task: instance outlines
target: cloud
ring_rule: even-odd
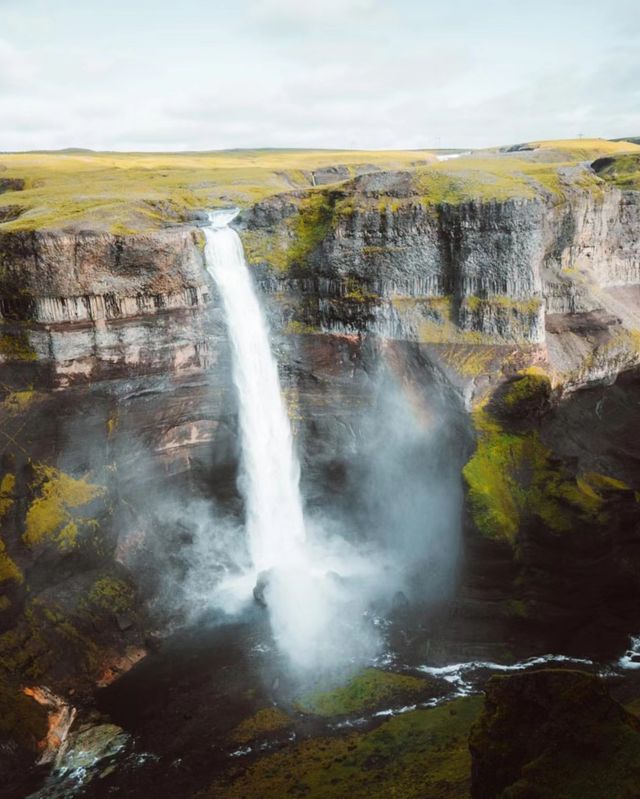
[[[37,74],[37,69],[34,59],[25,51],[17,47],[4,39],[0,39],[0,91],[17,91],[23,89],[33,83]]]
[[[268,146],[387,148],[449,146],[484,146],[534,138],[585,135],[630,135],[640,129],[640,50],[636,24],[621,28],[618,13],[629,5],[627,0],[610,0],[608,7],[584,0],[584,13],[544,0],[527,9],[526,21],[504,12],[508,0],[497,0],[498,9],[483,10],[469,0],[458,0],[454,8],[410,0],[385,5],[381,0],[325,0],[320,4],[289,0],[244,0],[212,10],[207,0],[184,0],[178,21],[168,0],[156,0],[150,16],[151,1],[111,0],[107,12],[94,0],[86,0],[81,9],[73,0],[59,0],[54,13],[44,0],[15,0],[5,15],[0,36],[0,150],[76,145],[111,148],[187,149]]]
[[[252,18],[261,22],[268,22],[272,24],[325,25],[330,25],[342,22],[366,19],[380,10],[378,0],[322,0],[322,2],[310,2],[306,0],[252,0],[249,11]]]

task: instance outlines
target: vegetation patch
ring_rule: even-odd
[[[64,662],[67,675],[77,675],[79,671],[93,675],[100,666],[100,651],[97,644],[80,630],[75,620],[71,619],[57,604],[37,598],[29,601],[16,627],[0,635],[0,670],[15,677],[31,681],[40,681]]]
[[[6,473],[0,482],[0,520],[5,516],[14,504],[14,497],[16,478],[14,474],[10,473]]]
[[[550,378],[543,370],[537,367],[531,367],[520,372],[512,379],[500,387],[494,396],[492,403],[501,415],[519,422],[526,422],[545,412],[550,406],[552,391]]]
[[[0,583],[4,583],[9,581],[22,582],[24,578],[19,568],[6,552],[6,548],[4,542],[0,538]]]
[[[128,235],[190,220],[194,210],[234,206],[245,208],[267,197],[284,192],[312,187],[312,173],[324,167],[342,164],[348,167],[344,177],[351,177],[355,165],[370,164],[374,168],[391,170],[405,168],[434,158],[423,151],[376,151],[284,150],[238,150],[201,153],[7,153],[0,156],[0,167],[6,180],[20,179],[22,190],[5,190],[0,199],[0,230],[67,229],[105,229],[121,235]],[[13,211],[18,205],[20,213]]]
[[[551,154],[560,152],[566,160],[579,161],[588,161],[603,155],[615,155],[631,151],[640,152],[640,147],[632,142],[624,140],[620,141],[615,141],[599,138],[581,138],[583,139],[547,140],[533,142],[532,146],[541,151],[546,151]]]
[[[251,717],[240,723],[231,733],[230,739],[233,743],[243,745],[263,736],[290,728],[293,722],[289,716],[279,709],[275,707],[270,707],[261,709]]]
[[[37,354],[30,344],[26,333],[22,332],[18,334],[13,334],[5,333],[0,336],[0,356],[3,356],[6,360],[15,361],[33,361],[37,360]]]
[[[27,696],[15,685],[0,679],[0,733],[4,736],[9,736],[26,748],[36,751],[38,742],[45,738],[48,730],[48,718],[47,711],[33,699]]]
[[[482,697],[468,697],[434,708],[409,712],[390,719],[371,731],[339,737],[308,739],[292,748],[262,757],[248,767],[241,768],[199,795],[199,799],[284,799],[288,797],[305,797],[309,799],[390,799],[466,799],[469,795],[471,761],[467,741],[470,728],[479,715],[482,705]]]
[[[376,302],[380,299],[379,295],[368,289],[361,279],[355,276],[350,276],[345,280],[343,299],[351,302],[362,303],[367,303]]]
[[[299,210],[292,223],[293,239],[288,250],[287,257],[288,265],[304,268],[308,265],[308,260],[311,255],[335,227],[336,213],[336,201],[344,195],[335,191],[320,190],[312,192],[300,203]]]
[[[284,333],[288,335],[301,335],[312,334],[320,332],[320,329],[316,326],[305,323],[298,320],[291,320],[284,326]]]
[[[267,264],[279,271],[284,271],[288,268],[289,262],[288,248],[290,241],[287,229],[271,233],[264,230],[247,230],[240,232],[246,260],[249,265],[256,265]]]
[[[102,577],[94,583],[88,595],[88,601],[90,606],[98,609],[115,613],[123,613],[132,609],[134,604],[135,594],[134,589],[128,584],[121,579],[110,577]]]
[[[593,675],[575,671],[549,669],[507,677],[494,677],[487,683],[485,711],[471,732],[470,745],[473,756],[473,795],[493,797],[534,797],[540,799],[601,799],[605,797],[633,799],[640,783],[640,722],[609,697],[605,686]]]
[[[35,398],[36,393],[32,388],[23,390],[10,392],[4,400],[3,403],[3,408],[12,413],[20,413],[26,410]]]
[[[303,712],[323,716],[335,716],[371,710],[392,702],[415,700],[428,687],[428,681],[422,678],[369,668],[354,676],[346,685],[327,691],[320,691],[301,698],[296,703],[296,707]]]
[[[38,495],[31,504],[27,512],[23,540],[30,548],[51,540],[63,551],[75,547],[79,533],[80,526],[96,525],[92,520],[79,518],[76,513],[78,509],[104,494],[104,488],[90,483],[83,479],[76,479],[52,467],[36,463],[33,467],[35,477],[33,486]]]
[[[485,202],[515,199],[533,199],[545,193],[562,198],[562,187],[557,164],[541,163],[494,156],[481,157],[469,156],[416,169],[415,190],[425,205],[457,205],[472,200],[479,200]]]
[[[491,366],[499,356],[496,347],[486,346],[453,345],[443,348],[440,352],[440,356],[446,365],[466,377],[477,377],[490,370]]]
[[[633,154],[620,155],[600,158],[593,162],[592,167],[599,177],[608,183],[617,187],[623,190],[640,190],[640,153],[631,153]]]
[[[478,438],[475,452],[462,471],[467,486],[472,517],[478,530],[488,538],[514,543],[522,523],[528,519],[538,519],[554,532],[561,533],[578,528],[585,523],[607,524],[606,492],[602,480],[613,489],[614,484],[621,489],[624,484],[606,477],[583,475],[575,478],[554,458],[551,450],[541,441],[537,431],[517,432],[505,430],[495,416],[482,406],[473,413]]]

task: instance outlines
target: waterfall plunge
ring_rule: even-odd
[[[207,267],[221,293],[232,349],[232,373],[238,396],[242,456],[240,488],[246,504],[246,521],[251,557],[257,572],[279,567],[300,564],[305,538],[305,527],[299,485],[299,466],[294,450],[291,429],[280,388],[276,363],[271,352],[266,321],[252,285],[239,236],[229,225],[238,211],[221,211],[210,214],[211,226],[205,229]]]
[[[286,408],[282,397],[276,364],[270,348],[267,324],[252,283],[239,236],[229,225],[238,211],[219,211],[210,214],[210,226],[206,229],[206,264],[221,294],[232,350],[232,372],[238,398],[241,450],[241,472],[239,485],[245,504],[249,550],[254,570],[248,577],[251,589],[260,572],[269,572],[266,595],[273,632],[280,649],[288,655],[293,665],[303,669],[332,668],[370,655],[377,647],[377,637],[362,623],[365,601],[353,587],[369,569],[369,563],[357,557],[347,544],[339,538],[329,542],[323,534],[315,544],[307,535],[299,484],[299,467]]]

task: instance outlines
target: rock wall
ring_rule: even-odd
[[[264,290],[277,296],[285,325],[328,332],[370,332],[437,345],[510,346],[542,348],[543,356],[558,382],[571,389],[590,382],[611,379],[640,360],[636,330],[640,329],[640,198],[636,192],[607,188],[583,191],[572,188],[561,198],[551,195],[529,200],[469,201],[453,205],[429,206],[416,196],[404,176],[364,176],[341,189],[325,190],[324,204],[297,196],[263,201],[244,215],[241,229]]]
[[[210,289],[203,263],[201,234],[195,229],[178,228],[147,235],[121,237],[97,233],[16,233],[0,236],[0,358],[8,362],[37,364],[40,377],[58,386],[84,380],[97,380],[120,375],[207,367],[210,362],[206,309],[210,302]]]

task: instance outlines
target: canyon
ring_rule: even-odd
[[[352,530],[354,541],[375,541],[407,565],[385,607],[408,662],[442,669],[459,662],[511,663],[551,652],[597,663],[618,661],[639,629],[636,611],[640,597],[640,446],[635,435],[640,419],[640,193],[633,177],[640,168],[640,148],[628,142],[613,152],[597,141],[586,155],[548,146],[458,158],[439,165],[354,163],[319,166],[265,196],[243,200],[232,225],[240,237],[266,316],[283,396],[299,454],[306,511],[326,526]],[[16,797],[39,786],[43,772],[29,770],[58,720],[74,710],[91,729],[118,724],[99,745],[115,754],[138,683],[126,681],[145,668],[159,681],[164,667],[153,659],[177,636],[187,652],[193,620],[208,612],[208,588],[237,564],[235,520],[243,517],[243,497],[237,486],[242,452],[231,346],[222,298],[206,267],[205,207],[228,207],[238,200],[233,193],[175,211],[141,230],[108,230],[85,221],[30,227],[17,165],[8,170],[5,208],[15,208],[0,229],[1,474],[0,479],[0,706],[4,708],[0,765]],[[236,680],[248,679],[257,666],[239,654]],[[204,646],[211,659],[225,660],[215,632]],[[44,687],[52,694],[39,705],[23,692]],[[193,795],[212,779],[185,781]],[[191,702],[197,702],[197,686],[184,676]],[[112,698],[95,702],[96,685]],[[176,716],[193,712],[176,701]],[[476,697],[459,707],[462,719]]]

